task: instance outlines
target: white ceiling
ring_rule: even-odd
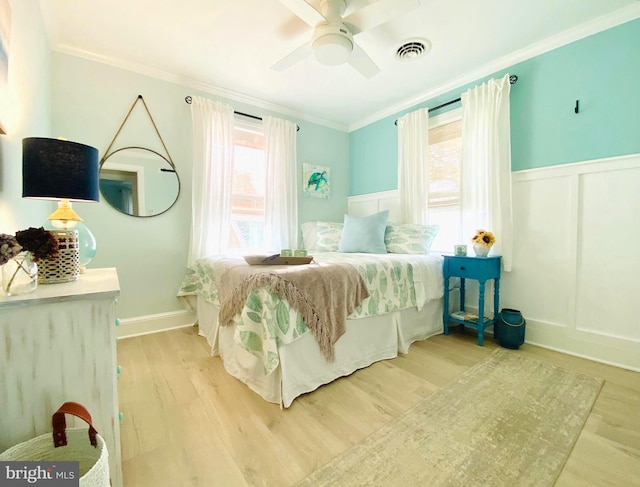
[[[270,108],[339,128],[353,129],[390,112],[391,107],[402,108],[508,66],[516,62],[568,41],[638,16],[640,4],[637,0],[417,0],[414,9],[354,38],[382,70],[375,76],[367,80],[347,64],[334,67],[320,65],[312,56],[282,72],[273,71],[270,66],[311,37],[312,29],[277,0],[39,0],[52,49],[109,63],[169,79],[216,94]],[[433,47],[426,56],[412,61],[400,61],[393,56],[400,41],[414,37],[428,38]],[[347,0],[347,12],[377,2],[373,0]],[[313,6],[320,0],[308,0]]]

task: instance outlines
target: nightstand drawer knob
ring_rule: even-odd
[[[121,319],[117,318],[115,320],[115,326],[120,326],[120,320]]]
[[[120,375],[122,371],[122,367],[119,365],[118,365],[116,370],[118,378],[119,378]]]
[[[124,416],[123,412],[119,412],[118,417],[119,421],[122,421],[124,417]]]

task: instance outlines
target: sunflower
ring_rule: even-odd
[[[480,229],[476,231],[476,233],[471,240],[473,244],[477,244],[486,247],[490,247],[496,242],[495,237],[492,232]]]

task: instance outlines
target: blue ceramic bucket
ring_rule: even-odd
[[[504,308],[500,312],[496,324],[496,330],[499,343],[502,347],[510,349],[517,349],[525,342],[525,335],[526,321],[519,310]]]

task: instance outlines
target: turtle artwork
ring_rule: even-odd
[[[328,184],[327,178],[325,177],[326,173],[326,171],[321,171],[323,172],[315,172],[309,177],[307,186],[308,188],[315,185],[315,189],[317,192],[319,188],[322,183],[327,184]]]
[[[322,198],[326,199],[330,197],[330,168],[327,167],[304,163],[303,166],[303,195],[306,197]]]

